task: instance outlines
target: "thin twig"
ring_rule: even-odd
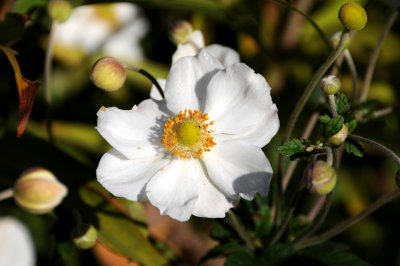
[[[355,101],[358,97],[358,90],[357,92],[358,86],[358,76],[354,61],[349,50],[347,49],[344,50],[344,55],[348,66],[352,77],[353,96],[353,98]]]
[[[382,32],[378,41],[370,58],[365,76],[363,83],[359,100],[359,102],[361,102],[365,101],[368,95],[369,90],[377,59],[379,55],[384,40],[388,34],[398,14],[398,10],[396,9],[389,18]]]

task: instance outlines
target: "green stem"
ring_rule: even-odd
[[[350,71],[352,78],[353,95],[353,99],[356,100],[358,97],[357,86],[358,88],[358,76],[354,61],[349,50],[347,49],[344,50],[344,55]]]
[[[309,239],[299,243],[298,242],[293,246],[298,249],[317,244],[327,240],[341,233],[348,228],[359,221],[379,208],[399,196],[400,196],[400,187],[394,191],[383,196],[356,215],[340,223],[331,229],[317,236],[310,238]]]
[[[348,138],[358,141],[363,142],[375,147],[376,148],[383,152],[388,156],[394,160],[400,168],[400,157],[391,150],[383,145],[376,142],[372,140],[356,135],[350,134],[349,133]]]
[[[333,95],[328,95],[329,104],[330,106],[333,117],[334,118],[336,118],[338,115],[336,107],[335,98],[335,96]]]
[[[377,59],[383,44],[384,39],[385,39],[389,32],[398,14],[398,10],[396,9],[389,18],[382,32],[378,41],[370,58],[365,76],[363,83],[359,100],[359,102],[361,102],[365,101],[368,95],[369,90]]]
[[[45,58],[44,75],[44,81],[45,99],[47,111],[46,110],[47,114],[46,127],[47,131],[49,140],[52,144],[54,141],[54,139],[52,131],[52,126],[51,103],[51,90],[50,85],[51,87],[50,80],[51,76],[52,60],[53,51],[55,38],[55,30],[57,26],[57,22],[53,21],[51,25],[49,36],[48,44],[47,46]]]
[[[232,222],[232,226],[233,226],[235,230],[241,238],[245,243],[247,247],[248,248],[252,251],[256,250],[255,249],[255,246],[250,236],[246,230],[246,229],[237,218],[233,212],[229,210],[228,215]]]
[[[156,87],[163,99],[164,97],[165,99],[164,93],[156,78],[146,71],[145,70],[135,66],[127,63],[120,63],[123,67],[130,70],[141,74],[150,80]]]
[[[10,189],[7,189],[3,191],[0,192],[0,201],[13,197],[14,193],[13,189],[12,188],[8,188]]]

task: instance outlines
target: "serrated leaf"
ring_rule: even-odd
[[[302,139],[301,142],[304,146],[310,146],[311,144],[311,140],[307,139]]]
[[[363,146],[360,142],[350,139],[346,139],[345,144],[345,148],[346,152],[354,154],[356,156],[361,157],[363,156],[363,152],[364,150]]]
[[[293,139],[285,143],[278,148],[278,152],[282,154],[282,155],[289,156],[293,155],[297,153],[303,152],[305,147],[299,139]]]
[[[344,120],[343,116],[339,116],[337,117],[332,119],[324,125],[323,132],[324,137],[327,138],[328,138],[334,135],[340,131],[343,125],[344,121]]]
[[[258,259],[257,261],[257,265],[272,265],[270,266],[279,265],[287,265],[283,262],[286,262],[296,255],[296,250],[292,247],[290,245],[286,245],[278,243],[278,244],[272,246],[267,248],[261,255]],[[291,264],[286,264],[289,265]]]
[[[326,114],[321,116],[320,115],[319,119],[321,123],[326,123],[330,121],[331,119],[332,118],[328,115]]]
[[[354,131],[357,126],[357,122],[356,119],[355,119],[351,120],[352,121],[346,123],[346,125],[348,128],[349,132],[350,132]]]
[[[340,94],[338,98],[335,100],[336,104],[336,107],[338,115],[342,115],[348,112],[350,107],[349,103],[348,102],[347,98],[345,94]]]

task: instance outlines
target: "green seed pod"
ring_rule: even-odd
[[[96,61],[92,68],[91,73],[91,79],[94,84],[98,87],[106,91],[112,91],[117,90],[123,86],[125,82],[126,78],[126,72],[124,67],[113,57],[104,57]]]
[[[75,227],[71,232],[71,238],[77,248],[82,249],[88,249],[92,248],[95,244],[97,239],[97,231],[92,225],[86,224],[82,224],[80,225]]]
[[[72,11],[72,7],[70,3],[68,1],[60,0],[53,0],[49,2],[48,7],[47,5],[49,15],[53,20],[58,22],[61,23],[67,21],[70,16]]]
[[[190,23],[184,20],[180,20],[182,21],[177,22],[172,28],[170,32],[170,36],[175,45],[186,43],[190,34],[193,32],[193,29]]]
[[[367,15],[364,8],[359,4],[357,3],[346,3],[340,8],[339,13],[339,18],[342,24],[346,29],[351,30],[360,30],[364,28],[367,22]]]
[[[340,79],[333,75],[330,75],[323,78],[320,83],[321,88],[325,94],[329,95],[333,95],[337,93],[340,89],[341,88],[341,84]]]
[[[339,145],[343,143],[347,137],[348,135],[348,128],[344,123],[340,131],[334,135],[329,138],[329,142],[335,145]]]
[[[67,187],[65,186],[57,180],[53,173],[45,169],[37,167],[29,169],[21,175],[14,185],[13,189],[14,193],[14,199],[19,206],[26,211],[35,214],[43,214],[51,211],[60,204],[62,200],[67,194]]]
[[[335,169],[331,165],[324,161],[318,160],[309,166],[306,171],[306,182],[311,190],[311,192],[315,193],[319,195],[324,195],[330,193],[334,188],[336,184],[337,179],[337,175]]]

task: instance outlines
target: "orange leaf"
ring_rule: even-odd
[[[37,94],[40,86],[40,81],[31,81],[25,78],[22,74],[17,60],[15,55],[19,54],[9,47],[0,45],[0,49],[5,53],[14,70],[16,83],[18,91],[19,100],[17,133],[17,137],[20,137],[23,133],[25,129],[28,122],[31,111]]]

